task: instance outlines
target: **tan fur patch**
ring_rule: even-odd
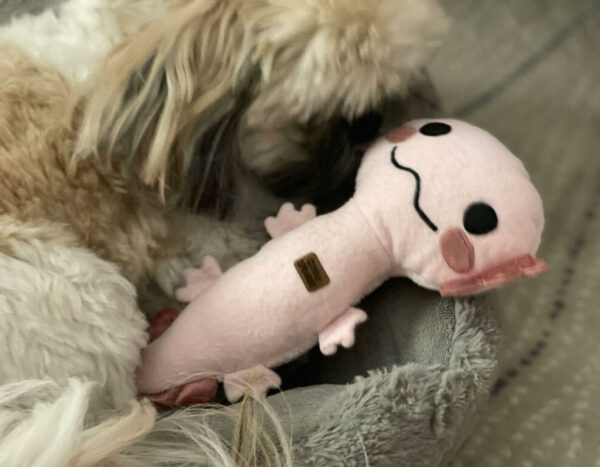
[[[17,229],[10,235],[6,230],[12,225],[26,224],[61,226],[47,229],[42,233],[71,242],[75,239],[80,244],[91,249],[103,258],[119,265],[126,277],[136,282],[158,259],[168,253],[167,243],[170,233],[158,199],[134,179],[124,179],[116,166],[101,163],[99,159],[91,157],[73,161],[75,135],[71,129],[69,113],[73,91],[68,83],[55,71],[32,61],[23,53],[13,47],[1,46],[0,53],[0,214],[11,222],[2,221],[4,227],[0,229],[0,244],[6,250],[10,236],[25,231]],[[31,230],[27,235],[37,234]]]
[[[169,190],[177,189],[191,162],[196,140],[235,107],[235,91],[239,84],[237,73],[245,73],[245,68],[251,61],[242,48],[247,44],[243,36],[245,30],[239,18],[240,0],[200,0],[176,3],[167,17],[149,23],[138,33],[133,35],[113,51],[101,68],[96,80],[90,83],[91,94],[84,113],[78,140],[78,153],[85,155],[99,151],[103,156],[113,157],[115,148],[119,148],[126,166],[138,174],[145,183],[158,189],[164,197]]]
[[[305,1],[293,0],[176,0],[168,15],[148,24],[146,28],[125,40],[106,61],[90,86],[93,92],[83,118],[77,152],[111,154],[114,147],[125,148],[120,154],[129,170],[142,174],[143,181],[165,193],[179,188],[193,157],[193,150],[215,124],[235,112],[243,112],[242,121],[252,140],[244,142],[246,161],[262,175],[272,173],[274,167],[289,166],[310,156],[312,150],[302,142],[312,138],[307,128],[298,141],[298,125],[321,124],[340,115],[352,119],[377,106],[385,99],[405,95],[412,80],[421,74],[426,61],[440,43],[447,26],[447,20],[436,0],[392,0],[369,2],[362,0]],[[267,153],[252,149],[267,146]],[[247,109],[239,109],[240,102],[247,104]],[[274,133],[277,141],[270,145]]]

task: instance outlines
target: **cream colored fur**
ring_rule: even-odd
[[[250,109],[248,121],[251,125],[293,120],[306,121],[312,118],[323,120],[337,113],[353,118],[374,107],[386,98],[406,93],[410,84],[439,44],[447,26],[443,12],[437,3],[430,1],[401,0],[397,1],[331,0],[327,1],[313,0],[302,2],[295,0],[257,0],[246,2],[243,20],[254,35],[253,61],[259,66],[261,73],[261,93]]]
[[[118,415],[112,417],[108,416],[101,422],[92,424],[84,419],[89,412],[90,397],[94,387],[91,383],[77,379],[69,379],[63,387],[50,380],[28,380],[0,387],[0,466],[33,466],[48,467],[72,465],[79,467],[101,465],[107,465],[107,460],[112,459],[118,462],[120,452],[129,445],[147,434],[154,424],[156,412],[149,403],[132,400],[129,406]]]
[[[164,192],[179,185],[191,162],[198,143],[210,129],[234,110],[239,101],[250,101],[239,118],[246,138],[240,141],[243,161],[262,175],[279,170],[293,157],[286,153],[294,149],[293,141],[305,146],[316,124],[322,124],[336,114],[351,119],[380,103],[384,98],[402,95],[441,40],[448,23],[436,1],[430,0],[376,0],[369,2],[358,0],[197,0],[176,2],[167,21],[158,19],[130,37],[112,53],[93,83],[95,91],[84,114],[78,145],[80,153],[112,154],[117,144],[127,148],[129,166],[142,173],[142,180]],[[264,151],[274,152],[280,157],[261,157]],[[295,150],[301,159],[307,157],[306,152]]]
[[[66,384],[70,377],[77,376],[97,384],[90,404],[99,410],[124,407],[136,395],[133,373],[138,363],[138,353],[146,343],[145,320],[137,308],[135,290],[114,265],[103,260],[85,248],[78,247],[68,231],[40,222],[30,225],[20,224],[5,215],[0,220],[0,234],[4,240],[0,257],[0,290],[3,312],[0,316],[0,327],[7,338],[0,340],[0,353],[4,356],[0,369],[0,382],[10,382],[25,379],[43,379],[49,376],[57,383]]]
[[[77,114],[68,114],[74,89],[55,69],[37,61],[13,46],[0,45],[0,352],[3,358],[0,370],[0,426],[3,442],[0,447],[0,465],[94,465],[97,461],[120,460],[114,456],[152,426],[156,413],[152,407],[136,402],[134,372],[147,339],[145,318],[138,308],[135,285],[152,278],[170,291],[182,275],[182,268],[196,263],[207,252],[207,247],[230,262],[255,250],[257,244],[240,230],[214,220],[169,212],[154,194],[134,179],[124,178],[115,167],[91,157],[73,160],[74,137],[70,122],[77,123]],[[190,239],[179,231],[187,226],[202,238]]]
[[[95,72],[105,54],[113,47],[122,41],[124,37],[138,30],[140,26],[151,18],[163,15],[166,11],[163,0],[68,0],[56,10],[47,10],[39,15],[27,15],[16,18],[6,25],[0,26],[0,41],[6,41],[24,48],[35,57],[49,62],[62,72],[64,77],[73,82],[83,82]]]
[[[181,270],[210,253],[229,265],[251,253],[258,244],[236,226],[203,217],[192,216],[171,204],[186,185],[192,162],[207,155],[195,152],[213,129],[233,126],[243,162],[260,174],[267,175],[309,157],[316,130],[327,134],[329,118],[356,116],[387,97],[404,93],[440,38],[447,22],[434,0],[308,0],[172,0],[164,10],[159,0],[69,0],[58,15],[49,12],[37,17],[24,17],[0,28],[0,347],[4,361],[0,367],[0,465],[164,465],[173,460],[213,465],[251,464],[261,450],[278,465],[289,465],[291,460],[283,434],[278,448],[247,417],[240,420],[238,436],[228,445],[209,429],[192,433],[182,412],[155,422],[156,412],[146,402],[137,402],[133,374],[146,339],[146,322],[137,305],[135,287],[153,279],[169,294],[181,279]],[[180,439],[171,444],[157,437],[162,433]],[[205,164],[203,171],[211,173],[213,165]]]

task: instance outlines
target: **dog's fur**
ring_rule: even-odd
[[[184,2],[172,12],[169,21],[158,19],[127,39],[113,53],[93,84],[94,90],[80,129],[79,150],[84,154],[96,151],[115,157],[114,147],[121,146],[122,163],[141,175],[143,181],[164,191],[189,192],[195,199],[208,188],[209,196],[214,197],[215,187],[223,189],[224,181],[234,170],[219,167],[232,158],[215,156],[215,151],[228,137],[237,143],[230,153],[238,153],[243,165],[271,183],[308,162],[333,131],[341,117],[351,121],[374,108],[386,98],[407,93],[408,86],[438,43],[445,26],[444,17],[435,2],[414,0],[365,2],[361,0],[211,0]],[[208,185],[213,176],[220,176],[218,182]]]
[[[136,32],[143,24],[156,17],[162,16],[167,12],[163,0],[66,0],[58,11],[50,8],[37,15],[23,15],[0,27],[0,41],[18,45],[25,49],[34,57],[42,60],[56,67],[66,79],[73,83],[81,83],[96,72],[102,59],[109,50],[120,42],[129,34]]]
[[[439,39],[446,22],[435,2],[427,0],[173,0],[165,6],[156,0],[69,0],[60,13],[21,18],[0,29],[0,131],[0,324],[3,361],[0,374],[0,465],[90,465],[100,462],[135,462],[119,452],[152,429],[155,413],[147,403],[135,401],[134,371],[145,342],[145,320],[136,303],[135,286],[151,279],[171,294],[185,266],[194,265],[209,251],[228,265],[255,250],[257,243],[232,224],[186,213],[180,206],[199,191],[210,194],[226,191],[223,181],[238,163],[268,183],[299,167],[313,167],[316,145],[330,137],[342,120],[354,120],[387,98],[404,93]],[[227,463],[223,448],[204,449],[204,455]],[[226,138],[235,141],[227,158],[217,149]],[[31,29],[39,27],[49,36],[36,38]],[[158,449],[151,462],[163,462]],[[104,62],[99,59],[117,43]]]

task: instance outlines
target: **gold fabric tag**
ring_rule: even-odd
[[[313,292],[329,284],[330,280],[320,261],[315,253],[311,252],[295,261],[294,265],[306,288],[309,292]]]

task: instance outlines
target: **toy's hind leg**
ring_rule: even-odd
[[[348,349],[355,343],[355,329],[357,325],[367,320],[367,314],[361,309],[350,307],[349,309],[337,317],[322,330],[319,333],[318,338],[321,351],[324,355],[331,355],[335,353],[339,344]]]
[[[48,379],[66,387],[70,378],[80,378],[97,384],[92,395],[90,410],[97,414],[107,409],[123,409],[136,395],[134,372],[139,362],[141,349],[146,345],[146,321],[137,307],[135,290],[114,265],[101,259],[86,249],[77,247],[75,239],[61,227],[48,224],[25,225],[5,216],[0,216],[0,353],[2,360],[0,367],[0,384],[32,380]]]
[[[237,372],[224,375],[223,380],[225,395],[230,402],[234,402],[240,399],[243,395],[246,389],[250,389],[255,397],[261,397],[265,395],[269,389],[281,386],[281,379],[275,372],[262,365],[258,365],[249,369],[243,370]]]
[[[172,388],[157,394],[144,395],[157,406],[167,408],[185,406],[210,402],[214,399],[217,392],[217,383],[215,379],[211,378],[206,378]]]

